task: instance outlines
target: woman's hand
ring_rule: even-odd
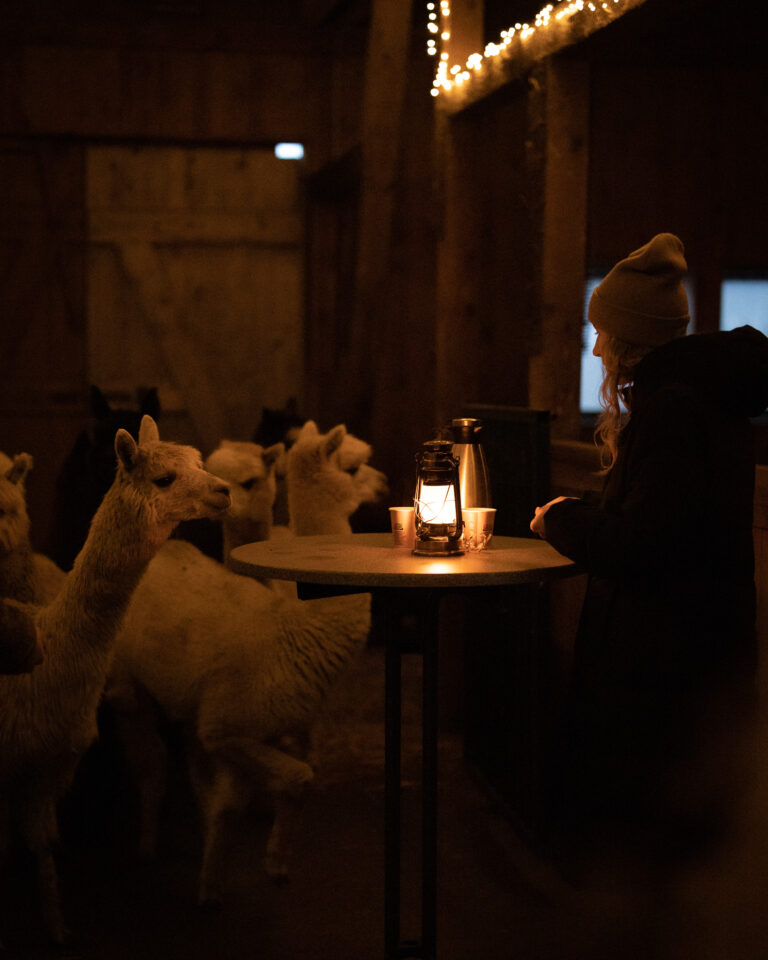
[[[546,539],[545,518],[546,513],[552,505],[568,499],[578,499],[570,497],[560,496],[550,501],[543,506],[535,508],[535,514],[530,523],[530,530],[535,533],[543,539]]]

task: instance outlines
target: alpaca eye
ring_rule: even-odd
[[[167,488],[173,483],[176,478],[176,474],[172,472],[153,479],[154,485],[160,488]]]
[[[253,477],[243,482],[239,485],[246,491],[250,491],[253,487],[256,482],[257,478]]]
[[[352,467],[346,468],[345,472],[350,475],[354,477],[357,473],[359,469],[359,466],[356,466]]]

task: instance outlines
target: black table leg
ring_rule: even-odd
[[[436,959],[437,811],[437,758],[438,754],[437,661],[440,593],[426,590],[419,598],[419,616],[421,628],[422,678],[422,761],[421,940],[404,942],[401,938],[401,839],[402,669],[398,615],[400,611],[396,603],[383,603],[383,623],[386,655],[385,730],[385,948],[387,960],[403,960],[407,958]]]
[[[396,617],[391,604],[384,602],[383,607],[383,621],[386,663],[385,674],[385,948],[387,960],[395,960],[400,957],[400,936],[401,816],[400,801],[401,779],[401,650],[395,621]]]
[[[422,682],[422,915],[422,957],[426,960],[435,960],[436,951],[437,826],[438,720],[437,685],[437,662],[439,615],[439,597],[430,595],[424,611]]]

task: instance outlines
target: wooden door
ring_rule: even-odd
[[[259,422],[262,406],[281,407],[290,396],[302,396],[303,279],[302,228],[298,166],[293,162],[276,159],[271,150],[164,147],[91,146],[87,151],[86,184],[89,244],[87,266],[88,378],[109,395],[134,395],[140,388],[158,386],[166,438],[195,443],[207,454],[223,437],[248,440]]]

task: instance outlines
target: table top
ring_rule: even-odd
[[[480,586],[541,581],[576,575],[581,571],[569,560],[541,539],[494,536],[488,549],[442,558],[414,556],[409,548],[394,546],[391,533],[291,537],[255,542],[235,548],[230,555],[229,566],[237,573],[258,577],[328,585],[384,587]]]

